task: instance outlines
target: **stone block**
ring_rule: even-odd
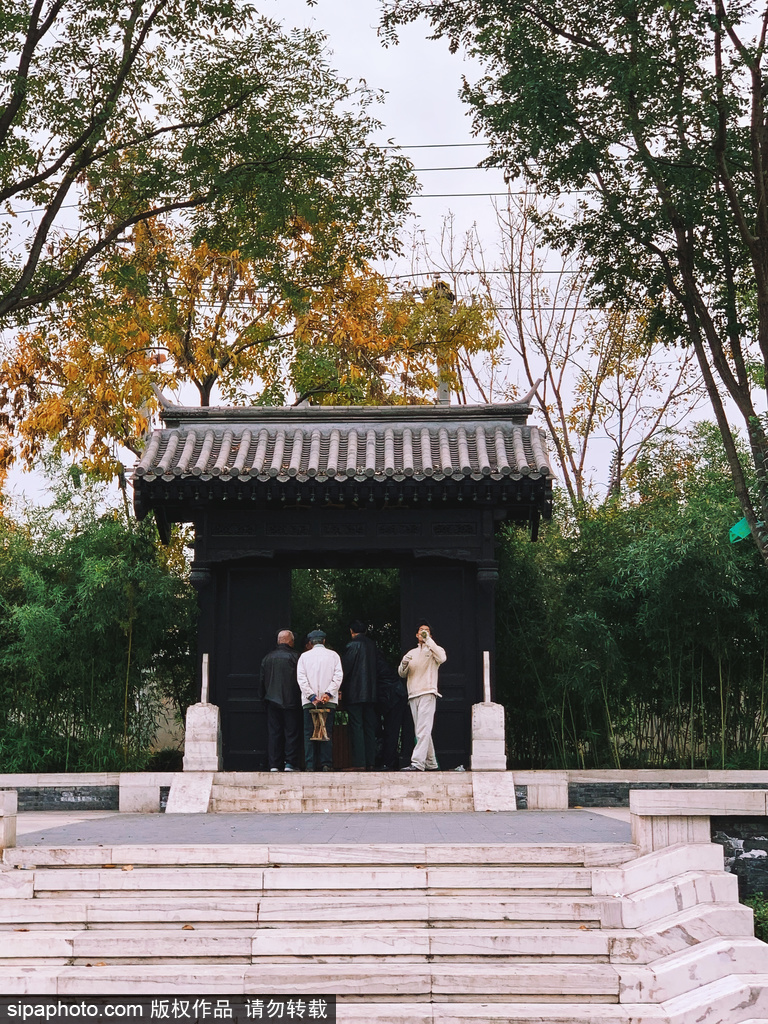
[[[143,774],[121,773],[119,787],[119,813],[155,813],[160,811],[160,784],[145,778]]]
[[[633,790],[630,794],[630,810],[635,814],[650,816],[699,816],[722,815],[766,815],[766,790]]]
[[[506,758],[504,716],[504,706],[490,702],[474,704],[472,711],[472,745],[471,766],[472,770],[506,770]]]
[[[541,783],[528,783],[527,792],[527,806],[529,810],[557,810],[568,809],[568,791],[567,780],[556,781]]]
[[[0,850],[12,848],[16,845],[16,819],[18,803],[18,796],[15,790],[0,791]]]
[[[504,739],[504,706],[491,702],[485,702],[472,705],[472,739],[489,739],[493,740]]]
[[[34,894],[34,876],[32,871],[10,870],[0,870],[0,899],[31,899]]]
[[[669,847],[643,856],[620,867],[596,869],[592,872],[592,891],[594,895],[625,895],[665,881],[675,876],[690,871],[723,872],[723,857],[722,848],[712,843]]]
[[[473,811],[512,811],[517,809],[514,779],[512,772],[482,771],[476,769],[474,763],[475,757],[473,752],[472,790],[473,794]]]
[[[220,714],[217,705],[198,703],[187,708],[183,765],[184,771],[204,772],[216,772],[222,769],[222,748]]]
[[[699,987],[732,975],[737,964],[739,974],[755,974],[768,973],[768,945],[750,937],[710,939],[662,959],[653,964],[633,967],[627,964],[620,969],[622,1002],[659,1003],[686,994],[692,986]]]
[[[213,772],[198,772],[186,771],[177,775],[172,782],[165,813],[206,813],[209,809],[213,784]]]

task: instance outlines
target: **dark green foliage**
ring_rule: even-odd
[[[63,489],[53,508],[34,511],[18,521],[0,520],[0,771],[52,771],[113,770],[143,766],[147,758],[161,701],[170,700],[183,709],[190,701],[193,666],[194,593],[180,570],[173,571],[149,520],[139,525],[116,510],[100,511],[89,495],[77,496]]]
[[[394,665],[398,664],[402,654],[400,647],[400,588],[398,569],[303,569],[292,572],[292,615],[297,649],[302,651],[306,633],[315,628],[322,628],[328,635],[327,645],[340,652],[344,650],[350,639],[348,623],[358,617],[372,627],[370,635],[376,641],[385,657]]]
[[[764,942],[768,942],[768,901],[763,893],[758,893],[744,900],[745,905],[753,909],[754,915],[754,931],[757,938]]]
[[[551,525],[535,546],[521,533],[509,530],[502,539],[498,609],[498,678],[500,695],[509,712],[509,745],[513,764],[561,767],[764,767],[768,762],[764,741],[768,694],[768,584],[753,544],[730,545],[727,531],[740,514],[724,471],[722,450],[715,430],[705,424],[673,445],[662,444],[640,464],[633,499],[582,510],[576,519]]]
[[[385,36],[392,37],[399,25],[426,17],[434,36],[448,40],[452,50],[465,49],[482,68],[478,81],[464,81],[463,96],[473,112],[475,129],[492,144],[488,163],[504,167],[510,178],[523,175],[547,196],[564,196],[545,219],[551,243],[588,260],[593,301],[623,308],[634,305],[650,331],[677,345],[693,346],[724,445],[734,492],[764,562],[768,563],[768,506],[768,422],[765,411],[768,358],[768,210],[766,206],[768,93],[765,89],[768,15],[755,0],[731,3],[604,0],[591,4],[572,0],[383,0]],[[741,449],[728,417],[736,417],[750,447]]]
[[[0,261],[0,312],[22,320],[33,310],[65,292],[110,245],[129,236],[134,224],[170,213],[187,214],[198,234],[217,249],[235,250],[263,262],[270,287],[280,284],[288,298],[298,299],[290,240],[312,231],[318,278],[324,281],[331,265],[349,256],[349,227],[354,229],[354,257],[390,249],[415,183],[405,159],[368,142],[380,124],[369,111],[377,96],[363,83],[348,83],[331,68],[324,36],[307,29],[289,32],[242,0],[214,0],[186,3],[97,0],[58,0],[50,4],[5,0],[0,6],[0,198],[15,215],[0,224],[0,239],[7,243]],[[40,212],[31,222],[19,214]]]

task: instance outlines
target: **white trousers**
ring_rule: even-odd
[[[408,699],[414,724],[415,738],[415,744],[410,763],[421,770],[433,769],[438,767],[431,735],[436,707],[437,698],[435,694],[425,694]]]

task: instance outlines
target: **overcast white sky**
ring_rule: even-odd
[[[332,62],[341,74],[352,79],[364,78],[369,86],[386,91],[386,103],[377,109],[384,126],[380,142],[390,138],[404,148],[416,168],[465,168],[469,170],[424,170],[418,174],[424,188],[413,204],[417,225],[431,237],[438,236],[442,219],[452,210],[459,231],[469,229],[475,221],[490,245],[494,235],[495,218],[491,200],[487,195],[454,195],[469,193],[505,192],[502,171],[480,169],[475,167],[488,150],[473,135],[468,110],[458,97],[463,73],[475,77],[479,68],[458,55],[449,54],[446,42],[427,40],[427,22],[406,26],[400,33],[400,45],[384,49],[376,33],[381,9],[378,0],[317,0],[316,6],[309,7],[304,0],[264,0],[262,11],[287,26],[310,27],[325,32],[333,57]],[[418,149],[409,147],[452,147]]]

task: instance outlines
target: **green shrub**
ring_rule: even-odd
[[[161,707],[169,701],[182,708],[193,700],[195,597],[187,578],[187,563],[160,544],[152,519],[139,523],[123,509],[105,509],[101,492],[78,489],[61,485],[51,508],[29,510],[17,518],[0,515],[0,772],[89,771],[141,770],[146,766]]]
[[[754,926],[755,936],[763,942],[768,942],[768,900],[764,893],[757,893],[743,901],[745,905],[752,908],[754,913]]]

